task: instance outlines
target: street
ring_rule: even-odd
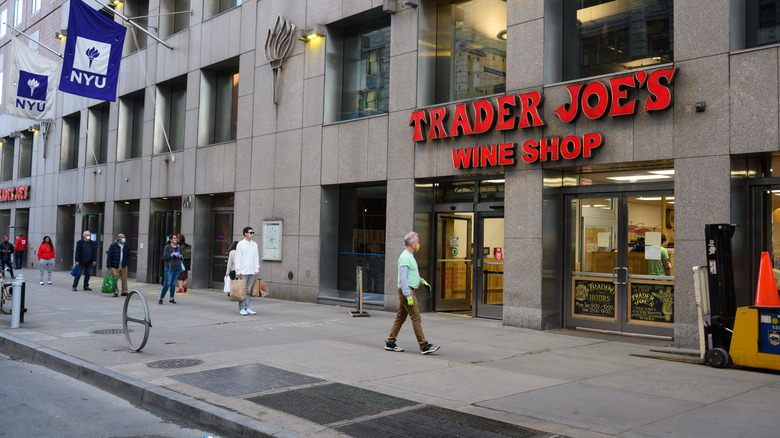
[[[0,373],[2,383],[0,389],[0,437],[114,437],[143,436],[189,438],[210,436],[214,434],[175,423],[130,404],[126,401],[90,385],[37,365],[12,360],[0,355]]]

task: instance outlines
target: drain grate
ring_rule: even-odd
[[[468,438],[501,438],[505,437],[520,438],[535,438],[559,436],[498,421],[456,411],[432,406],[424,406],[417,409],[337,427],[336,430],[354,437],[367,438],[400,438],[412,436],[416,438],[437,438],[445,436]]]
[[[295,386],[322,382],[324,380],[260,364],[245,365],[197,372],[172,376],[172,378],[181,382],[225,396],[237,396]]]
[[[168,359],[166,360],[162,360],[151,362],[146,364],[148,368],[165,369],[170,369],[183,368],[195,366],[203,364],[203,360],[195,359]]]
[[[416,402],[337,383],[330,384],[253,397],[248,400],[258,404],[324,425],[368,415],[375,415],[385,411],[416,405]]]
[[[101,330],[97,330],[90,332],[93,334],[112,334],[110,335],[117,334],[123,334],[125,330],[121,329],[99,329]],[[133,332],[135,330],[131,329],[128,329],[129,332]]]

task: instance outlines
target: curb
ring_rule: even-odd
[[[269,425],[260,421],[147,382],[121,374],[49,348],[41,347],[28,341],[0,332],[0,352],[14,359],[42,366],[93,386],[123,399],[134,405],[175,421],[208,430],[223,436],[240,437],[302,438],[302,436],[286,430]]]

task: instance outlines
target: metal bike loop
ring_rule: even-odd
[[[128,294],[125,300],[123,310],[123,330],[126,341],[132,350],[136,352],[140,352],[146,344],[149,336],[149,331],[152,326],[150,318],[150,313],[148,304],[144,296],[138,290],[131,290]],[[139,296],[143,304],[145,320],[129,317],[127,313],[130,300],[134,294]],[[144,335],[141,344],[137,347],[133,346],[132,342],[129,335],[129,330],[127,325],[128,321],[145,325],[144,326]]]

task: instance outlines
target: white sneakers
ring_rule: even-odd
[[[248,312],[246,310],[242,309],[241,309],[239,313],[240,315],[244,316],[248,315]]]
[[[257,312],[254,311],[249,308],[248,308],[245,310],[247,314],[251,315],[255,315]]]

